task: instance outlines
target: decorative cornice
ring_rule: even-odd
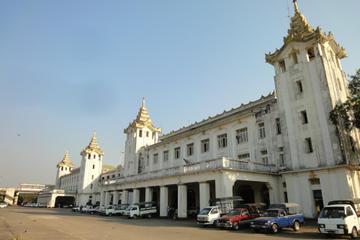
[[[271,103],[271,102],[276,101],[275,92],[270,92],[267,96],[263,96],[255,101],[251,101],[246,104],[241,104],[241,106],[237,107],[216,115],[215,116],[211,116],[199,122],[195,122],[195,123],[188,126],[185,126],[160,137],[160,142],[148,147],[151,148],[159,146],[165,144],[169,141],[174,141],[174,138],[183,137],[188,134],[192,135],[194,131],[204,131],[207,126],[219,123],[224,119],[231,119],[228,117],[235,115],[241,114],[245,114],[250,110],[252,115],[256,113],[252,111],[258,106]]]

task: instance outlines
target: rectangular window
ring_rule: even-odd
[[[139,130],[139,136],[141,139],[142,135],[142,130]]]
[[[188,144],[187,147],[187,156],[192,156],[194,152],[194,144],[192,143],[190,144]]]
[[[158,154],[154,154],[153,157],[153,164],[157,164],[158,162]]]
[[[298,59],[296,51],[295,53],[294,51],[291,55],[292,60],[294,65],[297,64],[298,64]]]
[[[312,141],[311,138],[307,138],[305,139],[307,150],[308,153],[312,153],[313,151]]]
[[[146,131],[146,137],[149,137],[149,131]]]
[[[314,59],[315,57],[315,52],[313,47],[308,49],[307,50],[307,54],[309,62],[310,61]]]
[[[163,161],[165,162],[169,160],[169,151],[164,151],[163,154]]]
[[[304,92],[303,91],[303,88],[301,80],[297,80],[299,81],[296,81],[297,88],[297,92],[300,93]]]
[[[279,147],[279,163],[280,167],[284,167],[285,166],[285,162],[284,151],[283,147]]]
[[[93,189],[93,184],[91,184],[90,187],[90,189]]]
[[[93,164],[92,168],[95,169],[95,164]]]
[[[279,61],[279,67],[281,71],[282,72],[284,72],[282,73],[286,72],[286,65],[284,60],[280,60],[282,61]]]
[[[260,139],[264,139],[266,137],[265,126],[263,122],[258,124],[259,130],[259,137]]]
[[[244,153],[246,154],[242,154],[238,155],[238,159],[241,160],[249,160],[250,158],[250,154],[248,153]]]
[[[201,143],[201,152],[204,153],[208,152],[209,150],[209,146],[210,142],[209,139],[204,139],[206,140],[202,140]]]
[[[307,124],[308,122],[307,112],[304,110],[302,112],[301,110],[302,124]]]
[[[281,127],[280,118],[276,118],[276,128],[278,136],[280,133],[281,135]]]
[[[238,144],[248,142],[248,129],[246,128],[241,128],[243,129],[236,130],[236,139]]]
[[[179,159],[181,155],[181,150],[180,152],[181,148],[179,147],[178,147],[174,149],[174,157],[175,159]]]
[[[286,190],[284,193],[284,202],[287,203],[288,203],[288,196]]]
[[[219,149],[226,148],[227,146],[227,134],[222,134],[217,137],[218,139],[218,147]]]
[[[94,175],[93,174],[91,179],[93,180],[94,179]]]
[[[263,150],[262,152],[261,150],[261,159],[263,164],[268,165],[269,164],[268,159],[268,155],[267,150]]]

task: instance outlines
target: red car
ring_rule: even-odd
[[[221,217],[221,218],[217,220],[217,227],[224,228],[230,228],[236,230],[238,230],[241,224],[246,223],[248,222],[245,220],[250,220],[260,216],[257,214],[250,214],[247,208],[237,208],[232,210],[228,213],[228,214]]]

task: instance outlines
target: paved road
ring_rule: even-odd
[[[73,213],[67,209],[44,209],[13,207],[9,207],[4,209],[0,209],[0,240],[18,239],[25,240],[40,240],[45,239],[58,240],[93,240],[111,240],[115,239],[138,240],[195,240],[199,239],[214,240],[222,239],[227,240],[238,239],[250,239],[259,240],[264,239],[268,240],[273,239],[322,239],[313,226],[306,226],[302,228],[301,232],[294,232],[291,230],[283,231],[277,235],[265,234],[256,234],[245,228],[237,232],[232,231],[198,227],[193,221],[178,221],[163,219],[127,219],[123,217],[107,217],[79,214],[81,213]]]

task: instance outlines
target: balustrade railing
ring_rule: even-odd
[[[102,183],[106,185],[124,183],[128,182],[141,181],[163,177],[175,176],[211,170],[221,169],[244,170],[242,171],[260,172],[275,173],[277,170],[276,166],[272,165],[248,161],[243,161],[236,159],[229,159],[224,157],[222,158],[214,159],[210,160],[187,164],[187,165],[161,169],[141,173],[125,177],[123,176],[116,179],[106,180]]]

